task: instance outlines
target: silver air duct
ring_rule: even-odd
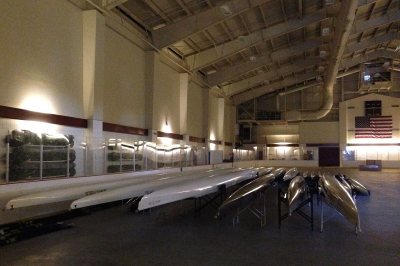
[[[358,0],[343,0],[341,9],[337,18],[337,25],[335,33],[335,38],[333,43],[332,58],[329,65],[326,78],[324,84],[324,96],[322,105],[318,110],[306,111],[290,111],[286,112],[286,121],[312,120],[316,120],[324,117],[329,113],[333,105],[333,90],[341,59],[345,49],[346,45],[355,17],[358,4]]]

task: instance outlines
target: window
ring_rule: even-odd
[[[365,116],[380,116],[382,115],[381,108],[382,110],[381,101],[365,101]]]

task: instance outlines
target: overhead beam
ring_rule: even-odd
[[[158,15],[166,22],[171,22],[172,20],[151,0],[144,0],[145,3]]]
[[[400,12],[391,11],[385,15],[382,15],[383,19],[377,19],[373,18],[369,21],[364,21],[362,22],[358,21],[353,24],[352,34],[360,34],[364,30],[377,27],[400,20]],[[351,44],[346,48],[345,53],[350,53],[365,49],[372,46],[376,44],[382,43],[399,38],[399,32],[391,33],[375,37],[356,44]],[[242,87],[241,89],[235,88],[236,91],[242,91],[247,90],[247,87]],[[241,81],[243,85],[248,79]],[[363,27],[362,23],[366,23],[368,25]],[[285,54],[283,52],[277,51],[277,53]],[[354,27],[358,27],[358,30],[354,30]],[[214,75],[218,75],[218,72],[213,74]],[[354,64],[349,66],[353,66]]]
[[[240,92],[248,90],[260,84],[267,83],[264,81],[269,81],[278,77],[287,75],[291,73],[295,73],[301,69],[304,69],[312,67],[322,62],[321,58],[317,57],[309,57],[306,59],[298,60],[293,63],[284,65],[277,69],[270,69],[272,70],[258,75],[223,87],[225,93],[229,96],[240,93]]]
[[[231,0],[219,6],[214,7],[195,15],[183,19],[177,22],[152,31],[152,35],[154,44],[158,49],[164,48],[190,36],[207,28],[230,18],[259,5],[272,1],[273,0],[250,0],[246,1],[240,0]]]
[[[360,20],[355,22],[352,29],[351,34],[360,33],[372,28],[376,28],[377,27],[395,22],[400,20],[400,13],[398,9],[395,9],[388,12],[384,15],[374,17],[366,21]]]
[[[102,5],[105,9],[109,10],[128,1],[129,0],[102,0]]]
[[[315,72],[299,75],[296,77],[286,78],[282,81],[277,82],[256,88],[248,88],[247,90],[232,96],[232,98],[235,104],[239,104],[268,93],[270,93],[281,88],[294,85],[314,78],[318,76],[319,74]],[[396,53],[395,51],[385,50],[377,50],[377,51],[364,55],[355,58],[343,60],[340,67],[342,69],[346,69],[360,64],[366,62],[380,58],[388,58],[393,59],[400,60],[400,53]],[[338,74],[339,77],[344,74]]]
[[[279,51],[266,54],[260,57],[253,61],[249,61],[239,64],[234,65],[229,67],[226,67],[215,73],[207,75],[206,80],[210,87],[215,86],[219,84],[233,79],[248,72],[263,66],[268,65],[273,65],[272,58],[276,61],[282,60],[294,55],[303,53],[308,51],[314,49],[318,48],[321,43],[312,39],[301,44],[295,49],[290,48],[284,49],[286,53]]]
[[[289,77],[277,82],[256,88],[254,88],[248,91],[237,94],[233,96],[232,95],[233,102],[237,105],[263,95],[269,93],[273,92],[281,88],[290,86],[310,80],[314,79],[319,75],[315,72],[311,72],[304,74],[300,75],[296,75],[296,77]]]
[[[400,32],[390,32],[387,34],[385,34],[370,38],[366,40],[361,40],[361,42],[353,44],[348,45],[345,51],[345,54],[355,52],[361,50],[367,49],[369,47],[380,44],[388,42],[393,40],[397,40],[400,39]]]
[[[246,36],[242,36],[234,40],[211,48],[194,55],[187,57],[186,59],[189,66],[192,70],[198,70],[237,53],[241,51],[265,41],[275,38],[288,33],[302,28],[310,24],[318,22],[326,18],[327,14],[326,8],[305,16],[301,19],[297,18],[288,20],[285,22],[274,25],[263,30],[257,31]]]
[[[176,0],[176,1],[181,8],[188,14],[186,15],[192,15],[192,13],[183,2],[182,0]]]
[[[347,69],[362,63],[375,60],[381,58],[385,58],[396,59],[396,60],[400,59],[400,54],[395,52],[396,51],[384,50],[379,50],[366,54],[364,54],[353,58],[347,59],[342,60],[340,65],[341,69]]]

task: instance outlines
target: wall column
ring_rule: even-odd
[[[88,119],[87,142],[87,156],[86,175],[94,175],[103,173],[104,168],[103,133],[103,100],[104,78],[104,56],[105,34],[105,20],[103,16],[95,10],[83,11],[83,90],[84,116]]]

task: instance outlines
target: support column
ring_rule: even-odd
[[[104,165],[103,128],[103,100],[104,78],[104,60],[105,28],[105,20],[103,16],[95,10],[83,11],[83,99],[85,116],[88,120],[87,141],[87,154],[86,175],[94,175],[103,173]]]
[[[188,94],[189,76],[187,73],[183,73],[181,74],[180,75],[180,134],[187,134],[187,122],[188,98]]]

